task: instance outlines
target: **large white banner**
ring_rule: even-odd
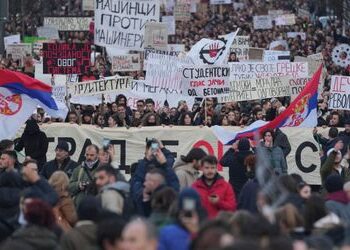
[[[190,96],[197,97],[219,97],[228,95],[230,91],[229,86],[230,67],[225,66],[214,65],[216,66],[199,66],[187,66],[182,69],[182,91]]]
[[[147,22],[159,22],[160,10],[160,5],[158,0],[145,0],[141,1],[137,0],[96,0],[95,9],[95,44],[103,46],[128,49],[131,50],[142,51],[144,47],[145,26]]]
[[[44,26],[51,26],[56,27],[57,30],[62,31],[88,31],[91,23],[92,19],[91,17],[44,17]]]
[[[116,159],[119,163],[122,170],[129,170],[130,165],[135,162],[144,157],[145,143],[145,138],[153,137],[163,141],[163,143],[177,158],[181,155],[186,155],[192,147],[200,147],[208,153],[216,156],[220,159],[231,146],[224,146],[217,140],[210,128],[204,127],[165,127],[123,128],[98,128],[94,126],[70,124],[52,124],[40,126],[43,132],[44,131],[49,139],[49,148],[47,156],[48,160],[54,159],[55,155],[55,148],[59,139],[67,141],[70,146],[70,152],[72,159],[82,161],[87,145],[93,143],[101,147],[104,138],[110,139],[116,150]],[[283,132],[288,136],[291,146],[291,153],[287,156],[288,169],[288,173],[296,173],[302,176],[305,181],[310,184],[321,184],[319,171],[320,163],[318,143],[313,138],[312,133],[312,129],[304,128],[282,128]],[[328,129],[318,128],[322,134],[327,133]],[[238,127],[229,127],[233,131],[238,131],[242,129]],[[224,173],[227,173],[227,169],[225,169]],[[218,170],[222,171],[221,166]],[[223,175],[228,178],[227,174]],[[20,131],[17,136],[20,136]]]
[[[328,106],[329,109],[350,110],[350,77],[337,75],[333,75],[331,79],[330,93],[330,97],[329,101]]]
[[[290,96],[290,88],[289,84],[290,78],[286,77],[268,77],[270,78],[248,79],[233,81],[232,79],[229,83],[230,94],[226,96],[222,96],[217,100],[221,103],[236,101],[259,100],[273,97],[277,97]]]
[[[308,64],[305,62],[281,62],[275,63],[253,62],[234,62],[228,64],[231,68],[231,72],[230,79],[233,80],[247,79],[256,78],[265,78],[273,76],[289,76],[293,78],[299,78],[308,77]]]

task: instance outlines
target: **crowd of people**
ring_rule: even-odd
[[[250,47],[268,49],[271,42],[282,39],[287,41],[292,61],[295,56],[306,56],[322,52],[327,74],[318,104],[318,125],[330,127],[327,138],[315,129],[312,133],[321,147],[319,172],[322,184],[317,192],[297,174],[289,174],[286,158],[292,149],[288,138],[280,129],[262,131],[260,142],[254,142],[246,138],[237,139],[220,160],[198,148],[192,148],[187,154],[175,159],[172,153],[157,139],[148,139],[145,146],[145,154],[131,166],[131,176],[126,176],[118,168],[113,145],[105,145],[101,148],[93,144],[86,147],[84,160],[78,163],[70,157],[68,143],[61,139],[55,147],[55,159],[47,159],[48,147],[48,137],[39,129],[42,123],[63,122],[113,128],[118,127],[172,126],[247,126],[258,120],[271,121],[287,108],[290,103],[290,97],[286,97],[252,101],[219,103],[216,98],[197,99],[192,106],[180,99],[176,107],[171,107],[166,100],[159,108],[151,98],[138,100],[135,107],[131,107],[127,96],[119,94],[112,103],[102,103],[98,106],[92,105],[71,104],[66,119],[49,117],[40,107],[27,122],[22,136],[14,141],[0,140],[0,249],[37,249],[170,250],[204,249],[247,250],[289,249],[297,250],[320,249],[350,249],[350,173],[349,169],[350,153],[350,111],[328,110],[330,75],[349,75],[349,69],[338,66],[332,61],[331,54],[336,44],[348,42],[349,29],[343,26],[341,19],[329,19],[324,25],[317,17],[325,14],[316,1],[259,1],[245,0],[243,8],[234,10],[231,5],[218,8],[206,8],[191,15],[191,22],[176,22],[176,34],[169,36],[169,44],[184,44],[187,52],[200,38],[213,38],[241,28],[240,35],[250,36]],[[6,35],[18,33],[35,37],[37,27],[42,25],[44,16],[93,16],[93,12],[82,11],[80,0],[51,0],[47,1],[13,1],[10,6],[11,14],[5,26]],[[300,8],[310,12],[310,17],[298,16],[294,26],[275,26],[269,30],[253,30],[253,16],[263,14],[272,9],[280,9],[297,14]],[[78,77],[80,81],[94,80],[116,74],[127,74],[138,80],[145,78],[145,72],[141,71],[128,73],[112,72],[110,58],[103,48],[94,45],[95,56],[90,71]],[[28,55],[22,65],[9,55],[2,55],[0,68],[22,71],[34,77],[34,60],[40,61],[40,55]],[[93,42],[92,31],[82,32],[60,32],[60,41],[73,42]],[[225,180],[218,170],[219,164],[229,169],[229,179]],[[300,36],[288,38],[286,32],[306,32],[305,41]],[[25,161],[20,163],[17,154],[24,149]],[[239,61],[233,52],[228,60]],[[162,15],[170,14],[163,8]],[[344,127],[344,131],[338,131],[338,127]]]
[[[130,180],[119,170],[115,161],[113,145],[106,145],[101,148],[93,144],[86,147],[84,160],[80,164],[70,158],[68,142],[61,140],[56,145],[54,159],[46,159],[48,140],[34,119],[27,121],[26,130],[18,141],[4,140],[0,142],[0,249],[93,249],[116,250],[226,249],[247,249],[251,250],[284,249],[304,250],[311,249],[349,249],[350,191],[349,152],[346,131],[325,144],[324,162],[320,169],[322,184],[320,192],[312,192],[311,186],[306,183],[300,175],[287,173],[286,157],[291,150],[288,140],[281,130],[265,130],[259,144],[254,144],[247,138],[238,139],[220,160],[199,148],[194,148],[176,160],[171,152],[156,138],[146,140],[144,157],[133,164]],[[225,180],[218,170],[218,163],[229,168],[229,181]],[[24,148],[26,158],[23,163],[18,162],[17,153]],[[319,136],[315,130],[315,137]],[[344,147],[346,152],[343,158]]]

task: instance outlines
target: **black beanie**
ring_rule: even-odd
[[[238,150],[241,151],[246,151],[250,150],[250,143],[248,139],[246,138],[241,138],[239,141],[238,146]]]

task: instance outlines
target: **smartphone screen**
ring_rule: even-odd
[[[152,143],[151,146],[152,152],[156,152],[158,150],[159,146],[159,144],[157,143]]]
[[[103,141],[102,145],[103,143],[103,147],[105,147],[105,148],[109,146],[110,144],[110,140],[105,138],[104,137]]]

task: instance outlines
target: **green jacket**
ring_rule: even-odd
[[[84,197],[88,195],[95,195],[95,183],[94,176],[97,168],[100,162],[96,162],[93,166],[94,167],[90,168],[86,167],[84,163],[81,165],[75,168],[72,175],[70,179],[69,187],[69,191],[75,203],[75,205],[78,209],[78,206]],[[80,190],[79,185],[80,181],[81,182],[89,183],[84,190]]]
[[[335,169],[334,168],[335,161],[337,153],[338,152],[334,151],[330,153],[325,162],[321,167],[320,170],[321,179],[323,188],[324,188],[325,181],[327,177],[333,174],[339,174],[339,172]],[[342,169],[341,176],[344,182],[350,181],[350,171],[348,168],[342,167]]]

